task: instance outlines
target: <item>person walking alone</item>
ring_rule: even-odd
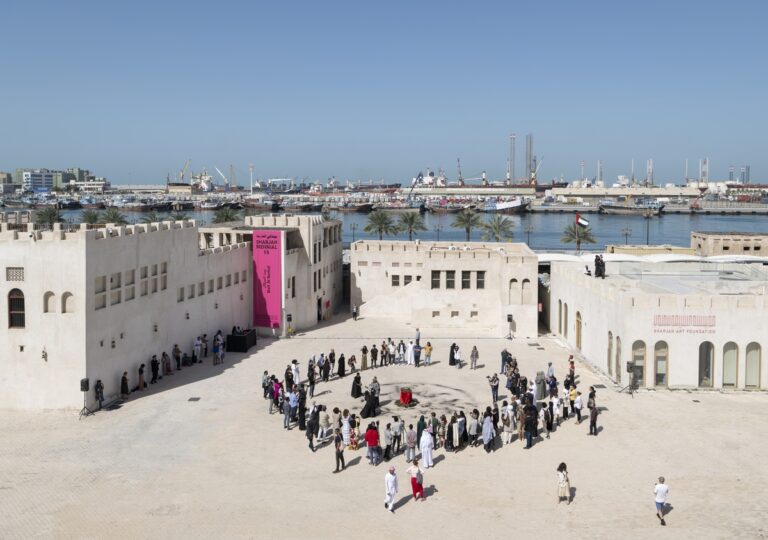
[[[334,431],[335,437],[334,437],[336,468],[334,472],[337,473],[346,468],[343,454],[344,450],[344,443],[343,438],[341,434],[340,429],[336,428]],[[339,465],[342,465],[340,470]]]
[[[597,419],[599,411],[596,405],[592,405],[589,411],[589,423],[590,421],[589,430],[589,435],[597,436],[598,432],[597,427]]]
[[[414,460],[412,466],[408,468],[406,472],[411,476],[411,484],[414,500],[419,499],[423,501],[424,500],[423,477],[423,473],[418,464],[418,460]]]
[[[416,453],[417,433],[413,428],[413,424],[409,424],[408,430],[405,434],[405,452],[406,462],[410,462],[414,460]]]
[[[470,354],[470,369],[474,371],[477,367],[477,363],[479,358],[479,353],[476,346],[473,346],[473,348]]]
[[[557,468],[558,480],[558,498],[557,496],[558,505],[561,501],[564,497],[569,505],[570,503],[570,483],[566,465],[563,461]]]
[[[667,496],[668,496],[669,488],[665,483],[665,477],[660,476],[654,488],[656,512],[656,516],[660,521],[660,525],[667,526],[664,517],[664,513]]]
[[[398,490],[398,483],[396,475],[395,467],[390,467],[388,472],[385,476],[385,498],[384,505],[390,512],[394,512],[394,500]]]

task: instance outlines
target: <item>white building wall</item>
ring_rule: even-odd
[[[18,283],[0,280],[3,305],[0,330],[7,339],[0,339],[0,350],[5,361],[0,363],[0,408],[50,408],[81,407],[83,397],[78,385],[81,378],[88,377],[92,388],[87,394],[89,406],[94,404],[93,386],[98,378],[104,382],[106,400],[118,396],[122,371],[128,371],[132,387],[138,384],[138,366],[146,363],[145,375],[150,376],[149,362],[152,354],[170,353],[174,342],[189,354],[196,336],[208,333],[209,341],[220,328],[226,335],[234,325],[250,326],[251,300],[251,243],[243,243],[206,250],[198,249],[198,231],[193,222],[166,222],[65,233],[58,231],[35,233],[39,240],[33,241],[25,234],[3,231],[0,235],[0,251],[6,264],[24,266],[27,324],[24,330],[8,329],[7,292]],[[56,313],[43,313],[43,299],[46,291],[52,291],[56,300]],[[63,292],[72,293],[73,313],[60,313]],[[48,354],[48,362],[40,360],[43,346]],[[102,277],[106,291],[98,293]],[[183,302],[178,300],[181,286],[184,290]],[[205,292],[198,293],[201,281]],[[208,291],[213,279],[213,292]]]
[[[655,385],[654,349],[657,342],[664,341],[668,344],[668,388],[694,388],[699,386],[699,345],[709,340],[714,346],[713,388],[723,388],[723,349],[726,343],[735,342],[739,347],[737,388],[745,388],[746,347],[750,343],[757,342],[762,349],[760,383],[761,389],[768,386],[765,352],[768,345],[764,328],[768,313],[764,294],[660,294],[646,291],[626,280],[620,283],[612,280],[610,263],[608,267],[608,279],[600,280],[583,274],[583,265],[571,263],[552,263],[549,324],[552,332],[558,335],[574,349],[579,349],[587,360],[625,385],[630,380],[625,364],[632,360],[632,345],[637,340],[645,343],[645,376],[640,386],[651,387]],[[715,317],[713,326],[691,325],[663,326],[655,323],[655,316],[680,316]],[[622,341],[618,377],[616,367],[616,337]],[[577,342],[577,312],[581,315],[581,347]],[[612,335],[612,366],[608,367],[609,331]],[[566,304],[568,315],[566,332],[564,313]]]
[[[402,318],[424,327],[469,327],[487,328],[506,335],[511,330],[506,315],[512,315],[511,331],[518,337],[535,337],[537,333],[537,256],[522,244],[488,244],[480,243],[360,241],[351,245],[351,300],[362,312],[378,316]],[[454,289],[447,288],[448,271],[454,271]],[[439,273],[439,287],[432,288],[433,271]],[[478,272],[484,273],[484,288],[477,288]],[[463,288],[463,272],[469,272],[469,288]],[[407,275],[412,281],[405,285]],[[397,285],[392,279],[397,276]]]

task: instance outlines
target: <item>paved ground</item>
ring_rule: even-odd
[[[764,393],[643,392],[631,398],[585,365],[576,365],[582,385],[607,384],[599,393],[601,431],[599,437],[588,437],[588,424],[569,422],[527,452],[518,441],[487,456],[481,447],[446,456],[438,449],[436,467],[424,475],[429,499],[423,503],[412,502],[402,455],[393,460],[400,474],[400,491],[394,516],[383,510],[383,466],[369,467],[362,451],[345,453],[350,467],[342,475],[331,474],[335,461],[330,446],[311,454],[301,431],[284,432],[280,415],[270,416],[261,395],[260,376],[264,368],[279,374],[293,357],[301,360],[303,369],[310,354],[333,349],[348,356],[387,337],[411,339],[415,331],[411,326],[383,320],[338,321],[295,339],[261,343],[258,351],[248,356],[230,354],[223,368],[209,364],[186,369],[113,411],[103,412],[79,422],[71,411],[36,413],[0,412],[0,538],[397,538],[401,537],[488,538],[524,533],[544,538],[650,538],[760,538],[766,535],[762,518],[768,507],[764,493],[768,480],[763,448],[768,436],[768,401]],[[483,408],[491,402],[486,376],[498,368],[500,350],[506,346],[517,356],[524,374],[531,376],[551,359],[562,376],[568,352],[550,338],[510,342],[493,336],[422,329],[422,339],[434,343],[436,364],[426,369],[392,367],[376,370],[388,400],[400,383],[412,384],[423,409],[446,413],[457,406]],[[350,398],[350,376],[317,387],[317,402],[359,411],[360,403]],[[482,369],[475,372],[448,367],[446,349],[451,341],[459,342],[466,359],[473,343],[480,349]],[[654,516],[652,488],[657,475],[666,475],[670,488],[668,526],[662,529]],[[567,461],[576,497],[570,506],[556,505],[556,465]],[[414,423],[420,411],[413,411],[405,420]],[[364,384],[375,372],[365,372]]]

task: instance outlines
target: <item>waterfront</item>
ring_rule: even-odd
[[[598,242],[592,246],[584,245],[586,249],[600,249],[609,244],[646,244],[646,235],[650,244],[666,244],[690,247],[690,235],[692,231],[768,233],[768,217],[751,215],[704,215],[700,214],[684,215],[668,214],[649,220],[641,216],[623,216],[591,214],[585,215]],[[513,242],[528,242],[531,248],[541,250],[574,249],[560,242],[563,229],[575,220],[575,214],[529,214],[507,216],[513,224]],[[455,215],[445,214],[424,214],[424,221],[428,230],[416,233],[415,238],[422,240],[436,240],[451,241],[465,241],[464,230],[450,227]],[[343,222],[343,242],[363,239],[375,239],[376,235],[366,233],[364,229],[368,218],[366,214],[348,213],[331,213],[331,216]],[[191,219],[196,219],[202,224],[211,222],[214,216],[212,211],[183,212]],[[65,220],[78,222],[82,210],[62,211]],[[140,223],[145,214],[139,213],[124,213],[130,223]],[[386,239],[407,239],[407,232]],[[479,240],[481,231],[472,231],[472,240]],[[632,229],[625,240],[623,229]],[[488,220],[489,214],[480,214],[483,220]],[[393,220],[397,220],[397,213],[392,213]]]

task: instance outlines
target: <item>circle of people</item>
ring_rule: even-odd
[[[315,441],[322,444],[331,443],[335,447],[336,473],[346,470],[344,450],[356,451],[365,444],[369,465],[376,466],[404,452],[411,481],[414,498],[424,500],[423,473],[417,458],[417,448],[424,468],[434,467],[433,451],[439,448],[454,452],[482,445],[487,453],[496,451],[497,436],[501,434],[501,446],[510,444],[515,440],[525,440],[525,449],[530,449],[543,433],[547,438],[563,420],[575,415],[577,424],[581,424],[584,401],[577,387],[573,356],[569,356],[569,370],[563,382],[562,392],[551,361],[545,372],[539,371],[534,378],[529,379],[520,373],[517,360],[505,348],[501,353],[501,372],[506,378],[506,387],[511,397],[498,406],[499,377],[497,373],[487,377],[491,393],[491,404],[482,412],[475,408],[467,413],[459,410],[438,416],[437,412],[421,415],[416,424],[406,424],[402,415],[396,414],[382,427],[380,420],[370,420],[363,429],[364,420],[379,417],[381,386],[376,376],[364,389],[361,372],[394,365],[420,367],[423,354],[423,366],[431,365],[433,348],[430,342],[421,347],[417,328],[416,340],[407,345],[401,340],[397,344],[391,339],[382,342],[380,347],[362,345],[359,370],[356,356],[337,355],[334,349],[309,359],[306,372],[306,385],[302,380],[299,362],[294,360],[286,366],[282,381],[265,370],[262,379],[263,397],[269,400],[269,413],[283,413],[283,428],[289,430],[296,426],[306,434],[310,451],[316,452]],[[363,398],[363,407],[359,414],[334,407],[330,412],[327,406],[314,402],[307,408],[307,400],[313,398],[317,383],[346,377],[348,368],[353,377],[351,392],[352,398]],[[599,413],[594,386],[590,388],[586,404],[589,418],[589,435],[597,435],[597,417]],[[460,347],[454,343],[449,348],[448,366],[459,369],[463,367]],[[385,492],[388,498],[392,487],[397,485],[394,467],[390,467],[385,479]],[[480,354],[475,345],[470,354],[469,369],[476,370]],[[394,502],[385,500],[385,507],[392,511]],[[562,471],[558,470],[558,485],[563,484]]]

